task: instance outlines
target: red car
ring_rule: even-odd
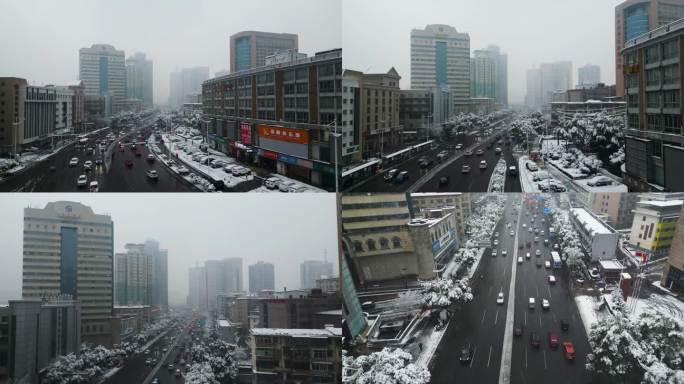
[[[563,342],[563,351],[564,355],[567,360],[573,361],[575,357],[575,353],[573,344],[570,342]]]
[[[555,349],[558,347],[559,343],[559,339],[557,334],[553,332],[549,332],[548,335],[549,346],[554,349]]]
[[[126,160],[125,162],[125,166],[130,168],[131,167],[133,166],[133,161],[129,159],[130,160]]]

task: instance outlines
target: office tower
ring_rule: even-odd
[[[158,306],[165,311],[168,309],[168,251],[165,249],[160,249],[157,240],[149,239],[144,242],[144,249],[146,253],[152,257],[153,261],[153,269],[152,267],[154,277],[152,285],[152,290],[151,305]]]
[[[488,98],[496,100],[501,105],[507,105],[507,95],[508,91],[507,84],[507,55],[500,53],[499,47],[495,46],[490,46],[485,49],[474,51],[470,66],[470,98]]]
[[[596,85],[600,83],[600,68],[598,65],[586,64],[578,69],[578,81],[577,88],[589,88],[596,87]]]
[[[274,273],[274,268],[273,264],[259,261],[258,263],[250,265],[248,268],[249,272],[249,293],[257,293],[263,290],[275,290]]]
[[[146,55],[139,52],[126,59],[127,87],[127,99],[133,99],[142,100],[145,107],[148,108],[153,106],[153,64],[152,60],[147,60]]]
[[[207,283],[205,267],[196,266],[189,269],[189,286],[188,305],[197,310],[202,311],[207,310]]]
[[[83,341],[92,342],[96,344],[110,345],[115,342],[120,329],[114,329],[112,318],[113,294],[113,223],[110,216],[94,213],[91,208],[77,202],[60,201],[48,203],[44,208],[24,208],[23,266],[22,297],[26,299],[37,299],[48,296],[66,294],[81,302],[81,332]]]
[[[452,91],[455,112],[467,111],[470,97],[470,39],[468,33],[460,33],[453,27],[446,25],[434,24],[427,26],[423,29],[412,29],[411,34],[411,90],[425,90],[435,87],[448,87]]]
[[[638,199],[638,194],[626,193],[609,192],[607,193],[590,193],[587,206],[595,214],[602,217],[611,226],[616,229],[623,229],[631,227],[633,219],[633,210]]]
[[[79,51],[79,78],[85,86],[85,94],[87,98],[104,100],[104,115],[108,116],[119,112],[126,97],[126,79],[125,56],[124,51],[116,50],[113,46],[105,44],[95,44],[88,48],[81,48]]]
[[[192,68],[184,68],[180,71],[171,73],[170,78],[170,84],[169,105],[174,108],[179,108],[185,103],[188,98],[194,95],[202,94],[202,83],[209,78],[209,67],[194,67]]]
[[[276,33],[253,31],[243,31],[230,36],[230,71],[233,72],[264,66],[266,57],[275,53],[288,50],[298,51],[298,35],[286,33]]]
[[[624,75],[623,70],[624,66],[622,52],[626,42],[657,28],[666,25],[684,17],[684,0],[627,0],[615,7],[615,42],[616,84],[616,95],[620,97],[624,95]]]
[[[684,292],[684,212],[681,212],[676,226],[674,230],[672,242],[667,262],[663,271],[661,283],[664,287],[679,293]]]
[[[631,191],[684,191],[684,174],[681,170],[684,159],[684,131],[682,127],[682,77],[680,73],[684,59],[684,50],[680,48],[684,40],[684,25],[680,22],[653,31],[648,34],[626,42],[623,50],[624,76],[623,84],[627,108],[625,132],[625,168],[623,180]]]
[[[333,273],[333,266],[331,262],[316,260],[309,261],[306,261],[300,264],[300,289],[316,288],[316,281],[324,276],[331,276]]]
[[[209,260],[205,262],[204,272],[206,280],[206,287],[207,307],[210,311],[217,307],[217,299],[219,295],[241,292],[243,288],[242,279],[242,258],[226,258],[219,260]]]
[[[151,305],[151,286],[153,278],[152,265],[152,259],[145,253],[143,244],[125,244],[126,253],[119,253],[115,255],[115,302],[117,306],[136,305]]]
[[[558,62],[540,64],[541,88],[542,105],[545,105],[553,101],[553,93],[557,91],[565,91],[572,88],[572,63],[568,61],[560,61]]]
[[[537,68],[532,68],[527,70],[526,77],[526,92],[525,103],[528,107],[533,108],[537,108],[541,107],[542,103],[541,86],[541,71]]]

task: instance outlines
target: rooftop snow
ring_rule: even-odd
[[[581,222],[585,229],[593,235],[600,234],[611,234],[612,232],[601,222],[589,213],[586,209],[582,208],[571,208],[571,214],[580,222]]]
[[[615,269],[621,270],[625,268],[622,263],[615,259],[611,260],[600,260],[599,262],[600,266],[604,269],[613,270],[617,270]]]
[[[638,203],[645,205],[650,205],[660,207],[673,207],[680,206],[684,204],[684,200],[669,200],[665,201],[653,200],[644,200],[646,201],[641,201]]]
[[[464,194],[460,192],[417,192],[415,193],[411,193],[410,196],[413,197],[423,197],[442,196],[458,196]]]
[[[229,321],[224,319],[221,319],[217,321],[219,327],[230,327],[230,323]]]
[[[251,334],[257,336],[287,336],[292,337],[313,338],[342,337],[342,328],[337,328],[329,327],[324,329],[294,329],[272,328],[252,328],[250,331]]]

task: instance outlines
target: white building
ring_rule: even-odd
[[[619,234],[604,223],[599,220],[589,211],[583,208],[570,208],[570,216],[572,221],[586,248],[589,250],[592,261],[596,261],[610,259],[615,259],[615,255],[619,238]]]
[[[113,46],[105,44],[95,44],[88,48],[81,48],[79,51],[79,78],[85,86],[85,95],[90,98],[103,97],[105,100],[106,108],[105,115],[112,114],[116,114],[120,110],[122,102],[126,99],[127,91],[125,60],[125,53],[121,50],[116,50]]]
[[[470,95],[470,39],[468,33],[459,33],[454,27],[440,24],[427,25],[424,29],[412,29],[411,34],[411,90],[428,90],[435,87],[448,87],[452,91],[455,112],[467,111]]]
[[[74,90],[67,86],[50,86],[45,87],[55,89],[56,93],[55,124],[55,133],[57,135],[69,132],[73,132],[73,104]]]
[[[344,160],[357,154],[360,156],[359,133],[359,114],[356,113],[359,107],[360,98],[359,91],[359,81],[362,77],[362,73],[355,71],[345,70],[343,74],[342,83],[342,111],[341,120],[338,124],[338,132],[342,134],[341,141],[342,149],[340,151]]]
[[[641,251],[646,253],[650,259],[659,259],[668,256],[677,227],[677,222],[680,215],[684,201],[678,199],[641,200],[637,202],[632,226],[630,236],[630,243],[637,251]],[[658,198],[653,194],[640,196],[643,198]]]
[[[600,81],[600,67],[597,65],[587,64],[579,68],[578,69],[578,84],[577,88],[588,88],[595,87]]]
[[[418,259],[418,278],[422,280],[427,280],[436,277],[437,269],[437,263],[442,263],[447,262],[449,258],[460,245],[460,239],[458,233],[458,228],[455,215],[454,216],[455,207],[451,206],[443,206],[445,207],[430,209],[423,209],[420,213],[420,217],[412,219],[408,224],[410,234],[413,241],[415,252]]]
[[[81,332],[83,341],[106,345],[110,345],[116,342],[113,335],[118,334],[118,329],[113,329],[112,318],[113,290],[113,223],[109,215],[95,214],[91,208],[76,202],[60,201],[48,203],[44,208],[24,208],[22,298],[31,299],[66,294],[81,302]]]

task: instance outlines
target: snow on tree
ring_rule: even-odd
[[[185,376],[185,383],[190,384],[218,384],[219,382],[215,376],[212,368],[209,363],[205,362],[206,363],[195,363],[191,365],[188,371]]]
[[[555,130],[555,134],[559,137],[572,143],[580,153],[596,153],[600,158],[608,160],[613,164],[624,162],[624,115],[609,113],[605,111],[600,112],[584,113],[576,113],[572,115],[561,115],[559,119],[559,125]]]
[[[467,302],[473,300],[473,295],[467,279],[456,280],[449,277],[445,277],[423,282],[421,282],[421,292],[423,296],[423,301],[426,306],[430,308],[446,308],[457,302]]]
[[[343,353],[343,383],[348,384],[427,384],[430,380],[430,374],[428,370],[417,366],[411,362],[412,358],[411,354],[400,349],[384,348],[382,351],[356,357],[348,356],[345,350]]]

